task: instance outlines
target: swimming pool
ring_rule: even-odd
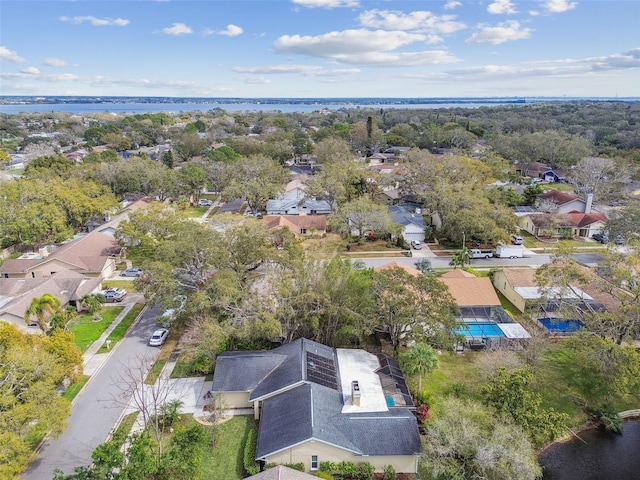
[[[491,337],[504,337],[505,335],[495,322],[475,322],[473,323],[467,323],[453,330],[453,333],[459,335],[472,338]]]
[[[556,333],[574,333],[578,331],[583,327],[580,321],[573,319],[568,319],[570,320],[548,317],[550,318],[543,318],[537,319],[545,328],[551,332]]]

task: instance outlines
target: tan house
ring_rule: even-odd
[[[37,253],[26,254],[19,258],[6,260],[0,267],[0,278],[35,278],[46,277],[62,271],[74,271],[89,276],[104,278],[111,276],[116,270],[118,263],[123,260],[124,252],[113,236],[95,230],[90,233],[78,239],[65,244],[50,253],[45,247]]]
[[[84,296],[91,293],[96,293],[100,291],[102,279],[98,277],[90,277],[77,272],[68,270],[58,272],[50,276],[20,279],[14,278],[0,278],[0,320],[12,323],[23,329],[29,327],[24,319],[25,313],[34,298],[38,298],[46,294],[52,295],[59,299],[64,308],[68,305],[78,308],[79,301]]]
[[[423,274],[419,270],[415,268],[396,261],[393,261],[375,268],[374,271],[380,271],[389,269],[398,268],[405,270],[408,273],[413,276],[419,276]]]
[[[267,215],[263,220],[266,224],[268,230],[272,230],[287,227],[297,238],[304,237],[322,235],[326,233],[327,229],[327,216],[323,215]]]
[[[226,352],[218,357],[213,379],[212,392],[226,408],[245,409],[250,407],[259,423],[256,459],[267,464],[303,463],[307,472],[317,470],[321,461],[369,462],[380,472],[387,465],[392,465],[398,473],[416,473],[421,444],[413,402],[397,362],[383,354],[374,355],[363,350],[333,348],[305,339],[300,339],[270,351],[254,352]]]
[[[489,278],[485,277],[478,277],[471,273],[460,269],[455,269],[445,273],[437,279],[446,284],[449,289],[449,293],[453,296],[458,306],[477,306],[500,307],[501,303]]]
[[[493,284],[497,290],[509,300],[519,311],[524,312],[527,305],[527,300],[536,299],[540,297],[539,289],[535,279],[536,268],[505,268],[494,273]]]
[[[595,234],[601,232],[606,228],[607,216],[601,213],[589,213],[571,212],[569,213],[556,214],[548,213],[536,213],[525,215],[519,217],[519,226],[526,231],[534,236],[553,237],[559,237],[564,236],[590,238]]]

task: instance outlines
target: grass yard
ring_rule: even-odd
[[[111,287],[125,289],[129,293],[136,292],[135,282],[131,279],[132,280],[106,280],[102,282],[103,287],[108,288],[113,288]]]
[[[120,340],[122,339],[131,325],[138,316],[144,307],[144,304],[135,304],[125,316],[122,321],[118,324],[107,338],[104,344],[100,348],[97,353],[106,353],[111,348]],[[107,345],[107,341],[111,342],[110,348]]]
[[[156,381],[159,377],[167,361],[165,358],[161,360],[157,360],[147,374],[145,380],[145,384],[151,385],[155,384]]]
[[[195,218],[200,217],[205,214],[209,207],[190,206],[192,207],[187,207],[186,209],[181,211],[183,216],[187,217],[188,218]]]
[[[103,320],[96,322],[93,321],[93,316],[89,314],[80,315],[70,322],[68,327],[75,337],[75,343],[83,353],[95,341],[96,341],[109,326],[123,309],[125,307],[119,306],[103,307],[99,313]]]
[[[86,375],[83,375],[76,381],[71,384],[66,388],[62,394],[62,397],[72,402],[77,395],[85,384],[86,384],[90,377]]]
[[[254,423],[253,416],[237,416],[215,427],[215,445],[212,451],[205,455],[201,468],[199,479],[204,480],[214,479],[219,480],[241,480],[243,469],[243,451],[246,438]]]

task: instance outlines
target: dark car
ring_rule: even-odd
[[[609,239],[609,236],[605,233],[597,233],[592,236],[592,237],[594,240],[599,242],[603,244],[608,243]]]

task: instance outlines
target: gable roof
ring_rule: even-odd
[[[326,230],[327,226],[327,217],[324,215],[268,215],[263,218],[263,220],[267,225],[267,229],[271,230],[272,229],[286,226],[294,233],[298,233],[300,229],[312,229],[314,228],[320,231]]]
[[[450,293],[455,300],[458,306],[500,306],[501,304],[489,277],[477,277],[464,271],[464,273],[472,276],[458,274],[448,275],[446,274],[437,279],[448,287]]]
[[[363,350],[335,349],[307,339],[300,339],[267,352],[242,352],[223,354],[218,358],[214,375],[213,391],[250,391],[249,401],[261,401],[261,411],[256,458],[262,459],[281,451],[306,442],[317,441],[360,455],[414,455],[420,452],[421,446],[416,417],[413,413],[410,396],[404,399],[408,392],[397,363],[385,356],[376,356]],[[362,398],[360,405],[352,403],[350,387],[353,378],[360,379]],[[387,397],[397,394],[400,402],[390,405]],[[382,441],[388,438],[393,438],[392,442]]]
[[[536,268],[506,268],[501,270],[502,273],[511,287],[537,287],[537,282],[536,284],[535,278]]]
[[[564,205],[576,200],[580,201],[584,203],[580,198],[574,195],[564,192],[557,190],[551,190],[539,196],[538,199],[546,200],[547,201],[552,202],[559,206]]]
[[[559,214],[545,213],[541,214],[531,215],[528,217],[535,227],[543,227],[543,228],[549,225],[550,223],[549,219],[554,219],[557,223],[558,228],[566,227],[583,228],[600,222],[605,224],[608,220],[605,214],[601,213],[591,213],[569,212],[570,213]]]

